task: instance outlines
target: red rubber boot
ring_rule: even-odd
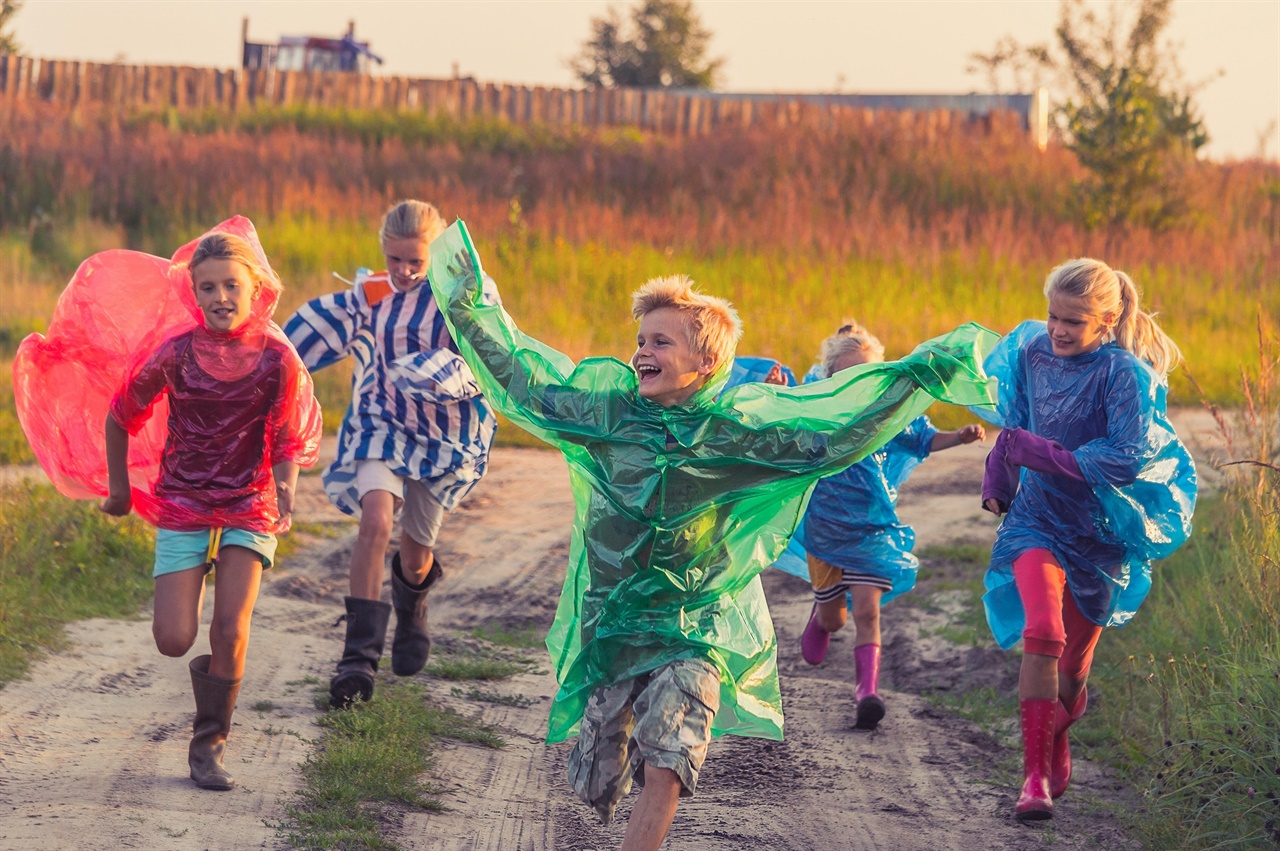
[[[856,692],[856,712],[855,729],[874,730],[885,714],[885,704],[878,694],[878,677],[882,647],[878,644],[865,644],[855,647]]]
[[[818,606],[815,601],[809,621],[802,635],[801,644],[802,658],[811,665],[819,664],[824,660],[829,648],[831,633],[823,628],[819,620]]]
[[[1068,735],[1069,728],[1084,715],[1087,705],[1087,688],[1080,693],[1075,711],[1069,711],[1060,698],[1056,708],[1050,784],[1051,794],[1055,799],[1061,796],[1067,789],[1072,771],[1072,766]]]
[[[1021,821],[1045,820],[1053,818],[1053,802],[1050,793],[1050,766],[1053,749],[1056,713],[1059,701],[1055,699],[1024,699],[1019,702],[1024,754],[1024,784],[1015,808],[1016,818]]]

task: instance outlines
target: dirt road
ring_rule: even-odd
[[[286,847],[274,827],[298,782],[298,768],[318,734],[310,677],[326,679],[340,648],[343,627],[338,624],[353,526],[331,539],[316,538],[269,573],[255,616],[248,667],[229,747],[228,766],[240,779],[237,791],[221,794],[196,791],[186,776],[185,756],[192,710],[186,660],[167,659],[154,652],[148,620],[82,622],[69,629],[70,649],[40,662],[29,679],[0,689],[0,848],[248,849]],[[943,849],[1001,851],[1040,846],[1126,848],[1117,824],[1096,803],[1117,795],[1107,777],[1086,764],[1049,830],[1021,827],[1011,819],[1017,754],[1006,745],[935,707],[920,692],[991,686],[1011,694],[1016,668],[995,649],[953,644],[940,635],[954,619],[945,557],[925,564],[938,580],[884,610],[886,719],[875,733],[852,731],[852,631],[836,635],[828,661],[814,668],[799,659],[798,642],[812,599],[806,583],[770,570],[764,581],[779,635],[787,734],[783,743],[725,737],[713,743],[697,797],[681,804],[667,849]],[[406,813],[393,828],[395,842],[412,849],[599,849],[617,847],[621,824],[605,827],[569,792],[563,775],[569,746],[542,744],[554,678],[531,671],[497,687],[533,701],[526,707],[472,703],[450,695],[450,683],[427,681],[436,698],[497,727],[509,746],[501,750],[447,744],[434,780],[447,789],[445,813]],[[557,453],[499,448],[483,486],[447,521],[439,550],[447,575],[431,603],[432,630],[441,638],[483,624],[549,624],[567,557],[572,507],[564,465]],[[976,507],[984,445],[948,450],[921,466],[902,493],[903,518],[918,528],[918,550],[960,542],[989,543],[995,527]],[[305,477],[299,519],[341,524],[312,477]],[[635,795],[619,811],[623,822]]]

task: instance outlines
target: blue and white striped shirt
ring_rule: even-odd
[[[336,459],[322,475],[327,496],[341,511],[358,517],[361,511],[354,479],[358,460],[385,460],[395,474],[422,481],[445,509],[452,510],[484,474],[495,430],[495,417],[481,395],[473,374],[459,355],[425,279],[408,293],[390,288],[384,273],[373,274],[361,269],[351,290],[327,294],[308,302],[291,316],[283,328],[309,370],[314,372],[350,356],[355,358],[352,399],[339,433]],[[496,288],[489,286],[486,294],[497,303]]]

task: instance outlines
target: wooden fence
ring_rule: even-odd
[[[283,72],[272,69],[226,70],[177,66],[147,66],[36,59],[14,55],[0,55],[0,100],[35,99],[69,105],[98,105],[121,109],[238,110],[256,107],[302,105],[429,112],[464,120],[475,117],[557,125],[630,126],[676,134],[703,135],[725,127],[774,126],[818,126],[851,120],[866,126],[888,122],[928,138],[962,128],[984,132],[1025,132],[1042,145],[1036,117],[1027,108],[992,108],[983,96],[952,96],[944,100],[961,108],[870,108],[839,102],[842,96],[765,96],[654,89],[565,89],[475,82],[471,78],[442,80],[368,76],[337,72]],[[966,97],[982,107],[963,109]]]

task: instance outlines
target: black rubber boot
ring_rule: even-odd
[[[383,649],[391,607],[388,603],[347,596],[345,600],[346,610],[346,634],[343,656],[337,667],[337,673],[330,681],[330,703],[333,708],[346,708],[358,700],[367,701],[371,699],[374,689],[374,680]]]
[[[431,586],[442,576],[443,570],[438,556],[434,558],[434,562],[425,579],[418,585],[414,586],[407,583],[403,576],[399,551],[392,559],[392,602],[396,615],[396,624],[391,653],[393,672],[398,676],[411,676],[423,670],[428,660],[430,651],[430,640],[427,630],[427,593]]]
[[[192,660],[189,666],[196,706],[196,713],[193,725],[193,737],[189,746],[189,763],[191,779],[202,789],[225,791],[234,788],[235,780],[223,767],[223,755],[240,686],[241,679],[228,680],[212,676],[207,672],[212,656],[204,655]]]

